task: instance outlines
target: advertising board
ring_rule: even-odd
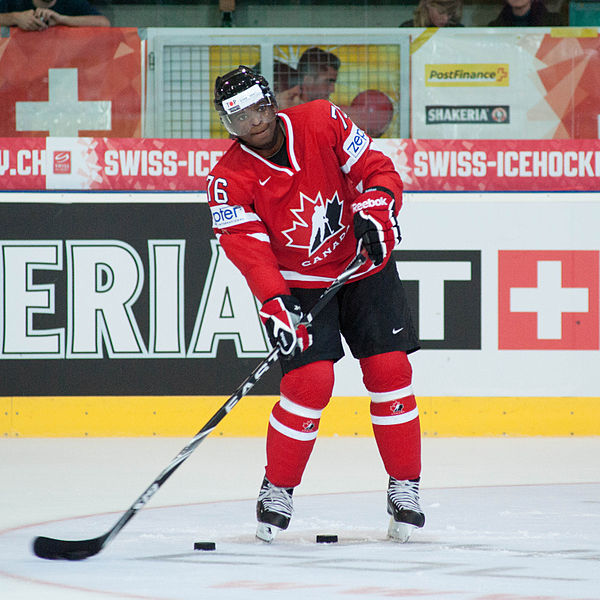
[[[146,140],[134,145],[125,139],[1,139],[0,164],[6,187],[0,194],[0,349],[2,425],[8,435],[114,435],[117,422],[123,435],[184,435],[190,414],[231,393],[269,350],[255,299],[214,238],[205,193],[205,176],[230,141]],[[422,349],[410,356],[426,435],[495,435],[506,430],[523,434],[596,434],[599,375],[599,247],[600,194],[597,190],[599,143],[592,141],[512,142],[510,151],[493,141],[378,140],[379,148],[392,158],[406,185],[400,219],[403,241],[392,257],[405,284]],[[357,422],[367,396],[356,360],[347,355],[336,366],[335,396],[346,402],[324,434],[368,435],[368,418]],[[272,368],[250,394],[256,399],[226,423],[241,435],[262,435],[266,419],[261,418],[278,394],[279,368]],[[45,398],[54,410],[38,410]]]
[[[28,203],[0,202],[0,217],[2,222],[0,356],[4,368],[0,395],[117,394],[196,394],[197,376],[201,372],[203,394],[225,394],[268,349],[255,302],[243,280],[212,237],[208,207],[199,194],[169,194],[169,202],[152,201],[152,193],[136,194],[135,203],[117,193],[101,195],[105,202],[92,202],[95,193],[71,192],[60,203],[47,201],[44,193],[28,193]],[[598,253],[597,223],[600,219],[599,193],[451,193],[406,193],[401,218],[403,241],[393,257],[407,288],[423,349],[414,355],[423,395],[594,395],[599,388]],[[337,379],[336,395],[356,395],[362,386],[350,369]],[[272,378],[268,393],[277,393]]]
[[[599,39],[595,28],[582,29],[568,28],[543,29],[513,28],[449,30],[426,29],[411,43],[411,99],[412,103],[411,138],[448,139],[488,138],[499,139],[598,139],[598,90],[595,84],[600,67],[598,52]]]

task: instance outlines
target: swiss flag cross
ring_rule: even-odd
[[[499,349],[530,349],[599,350],[599,251],[541,251],[533,250],[517,251],[499,251]]]
[[[0,121],[0,137],[95,137],[139,137],[141,133],[141,46],[136,28],[75,28],[56,26],[42,32],[27,32],[11,27],[10,37],[0,39],[0,71],[3,83],[0,87],[0,104],[3,108],[3,117]]]

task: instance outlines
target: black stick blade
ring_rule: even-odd
[[[41,558],[52,560],[62,559],[63,560],[82,560],[97,554],[102,550],[107,536],[100,536],[102,537],[86,540],[75,540],[77,541],[62,540],[45,537],[35,537],[33,544],[33,551],[35,555]]]

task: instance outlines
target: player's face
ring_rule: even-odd
[[[238,137],[243,138],[250,136],[259,135],[265,132],[276,119],[276,110],[274,105],[266,98],[245,108],[227,116],[225,124],[229,132]]]
[[[302,97],[303,102],[319,99],[328,99],[335,90],[335,86],[337,79],[338,71],[331,66],[327,66],[325,70],[320,71],[317,75],[305,77],[301,85]]]
[[[268,150],[277,145],[279,129],[277,123],[275,107],[271,104],[265,101],[261,101],[248,107],[240,112],[230,115],[231,126],[232,132],[248,145],[260,150]]]

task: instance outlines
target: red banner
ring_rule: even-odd
[[[600,174],[600,140],[578,140],[377,140],[377,147],[392,158],[403,179],[406,191],[597,191]]]
[[[205,191],[208,173],[231,144],[229,140],[106,138],[48,138],[0,138],[0,182],[3,190],[46,190]],[[404,182],[406,191],[597,191],[600,174],[600,141],[596,140],[376,140],[375,145],[392,159]]]
[[[0,138],[0,179],[3,190],[49,190],[202,191],[206,190],[206,176],[231,144],[228,140],[105,138]]]
[[[75,28],[56,26],[43,31],[27,32],[12,27],[10,38],[0,40],[0,71],[2,78],[0,89],[0,101],[3,117],[0,121],[0,136],[67,136],[105,135],[111,137],[133,137],[141,135],[141,44],[136,28]]]
[[[600,76],[600,41],[597,36],[577,38],[545,35],[535,57],[547,66],[538,70],[538,74],[546,92],[544,98],[552,110],[560,119],[560,124],[554,134],[555,138],[597,138],[599,130],[598,118],[599,114],[600,91],[597,83]]]

